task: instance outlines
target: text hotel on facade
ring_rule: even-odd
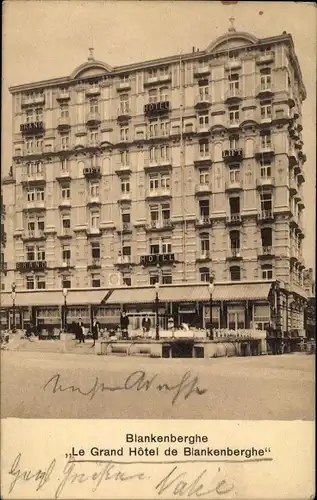
[[[11,282],[17,285],[17,305],[28,320],[31,306],[37,306],[38,322],[47,323],[58,317],[57,306],[63,302],[61,288],[70,288],[69,299],[78,289],[89,288],[70,302],[69,316],[88,318],[88,302],[99,303],[110,289],[108,305],[95,309],[102,322],[108,308],[125,303],[137,314],[153,307],[153,284],[159,279],[161,300],[170,304],[186,302],[183,315],[197,313],[203,302],[209,303],[207,283],[212,272],[215,276],[214,325],[241,327],[259,322],[262,326],[278,314],[282,331],[303,330],[303,307],[305,303],[302,250],[304,161],[301,118],[302,103],[306,95],[291,35],[285,34],[260,40],[251,35],[230,30],[204,50],[116,68],[95,60],[92,55],[68,77],[13,87],[13,165],[12,180],[3,185],[8,211],[12,213],[6,250],[7,272],[4,280],[3,304],[9,309]],[[271,289],[278,292],[275,305],[269,307],[268,297]],[[184,285],[203,282],[195,287]],[[111,290],[121,284],[122,290]],[[42,291],[20,293],[36,289]]]

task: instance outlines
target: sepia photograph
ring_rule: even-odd
[[[157,1],[8,1],[3,4],[2,146],[1,169],[1,419],[195,419],[199,420],[314,421],[315,355],[316,71],[316,6],[313,2]],[[137,442],[138,436],[131,431],[131,442]]]

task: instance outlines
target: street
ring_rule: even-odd
[[[302,354],[236,358],[196,359],[153,359],[144,357],[102,356],[43,352],[3,351],[1,355],[1,399],[2,417],[35,418],[172,418],[203,419],[314,420],[314,356]]]

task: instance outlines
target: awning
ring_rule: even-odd
[[[100,304],[109,291],[105,290],[95,289],[97,290],[69,290],[67,297],[67,305],[84,305],[91,304],[95,305]]]
[[[271,281],[267,283],[247,283],[227,284],[215,285],[213,296],[213,301],[228,301],[261,300],[267,300],[272,285]]]
[[[16,296],[15,303],[16,307],[27,307],[36,306],[41,307],[56,306],[60,306],[64,304],[64,298],[62,290],[43,290],[39,291],[34,291],[16,292]],[[101,302],[109,290],[101,289],[97,289],[95,290],[68,290],[67,297],[67,305],[74,305],[101,304]],[[7,293],[1,293],[0,300],[0,307],[13,307],[13,302],[11,292]]]
[[[125,304],[148,303],[153,303],[155,300],[155,292],[154,287],[137,288],[133,288],[127,287],[128,288],[115,289],[109,297],[108,299],[105,299],[105,304]]]

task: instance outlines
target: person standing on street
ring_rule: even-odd
[[[120,326],[122,334],[122,338],[124,339],[128,339],[128,333],[129,319],[124,310],[121,314],[120,321]]]
[[[148,315],[147,315],[143,318],[142,322],[142,326],[143,332],[144,333],[146,337],[149,332],[151,327],[151,321]]]
[[[95,319],[93,322],[92,328],[92,332],[93,342],[92,347],[96,346],[95,345],[96,340],[98,340],[99,336],[100,327],[99,322]]]
[[[79,343],[85,343],[84,326],[81,320],[81,318],[79,318],[78,327],[78,335]]]

